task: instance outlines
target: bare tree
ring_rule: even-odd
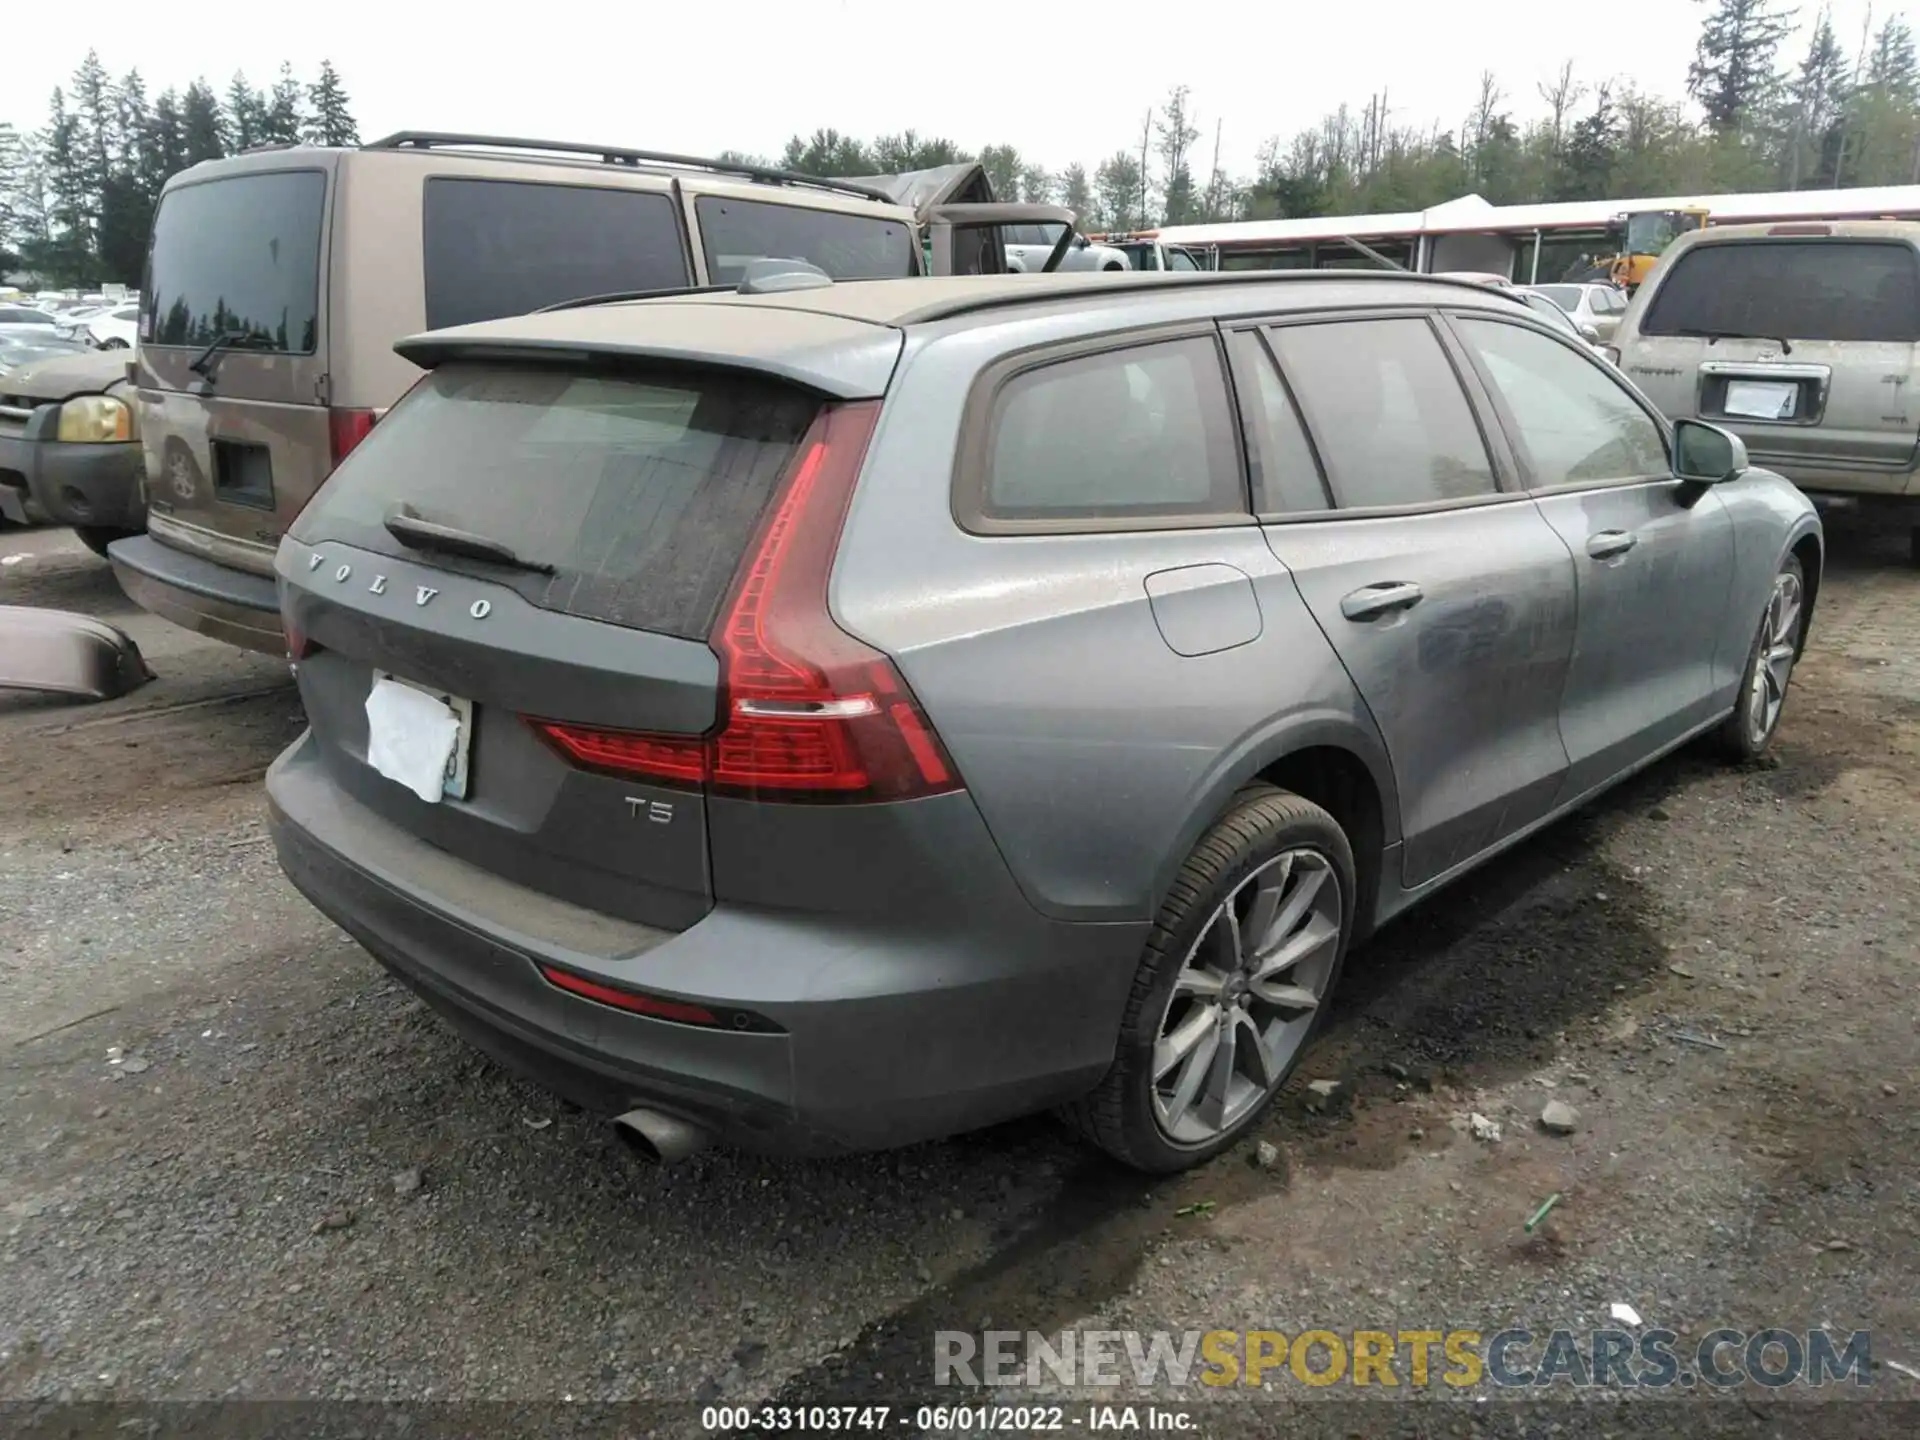
[[[1574,108],[1585,95],[1587,87],[1574,79],[1574,61],[1567,59],[1551,84],[1542,83],[1537,86],[1538,92],[1549,108],[1553,153],[1557,155],[1562,153],[1567,136],[1567,122]]]

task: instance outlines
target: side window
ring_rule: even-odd
[[[1192,337],[1055,362],[1015,375],[996,394],[990,426],[983,514],[1001,520],[1145,519],[1246,513],[1232,422],[1218,351],[1212,339]]]
[[[1327,510],[1329,503],[1317,463],[1292,398],[1264,343],[1254,331],[1235,331],[1228,336],[1230,354],[1241,397],[1243,417],[1248,432],[1255,512],[1264,515],[1308,513]]]
[[[1498,487],[1476,421],[1440,342],[1425,319],[1396,318],[1276,327],[1269,334],[1326,467],[1334,499],[1343,508],[1414,505],[1495,495]]]
[[[1198,271],[1200,267],[1189,253],[1183,250],[1175,248],[1167,251],[1169,269],[1176,271]]]
[[[656,192],[528,182],[435,177],[425,183],[423,234],[426,324],[437,328],[529,312],[553,303],[597,294],[683,287],[691,283],[687,259],[669,196]]]
[[[1513,325],[1463,317],[1455,321],[1510,415],[1514,440],[1532,488],[1667,475],[1672,473],[1663,436],[1657,425],[1620,384],[1601,367],[1555,341]]]

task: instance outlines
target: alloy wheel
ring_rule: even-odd
[[[1153,1051],[1152,1086],[1154,1117],[1167,1140],[1180,1145],[1205,1145],[1233,1128],[1267,1100],[1288,1070],[1310,1030],[1340,951],[1343,904],[1339,878],[1327,857],[1314,849],[1298,848],[1273,857],[1240,881],[1212,912],[1184,960],[1161,1021]]]
[[[1789,570],[1778,575],[1761,625],[1760,652],[1751,681],[1749,700],[1749,730],[1755,745],[1763,744],[1777,727],[1797,653],[1798,631],[1802,612],[1803,594],[1801,578]]]

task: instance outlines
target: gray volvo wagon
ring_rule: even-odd
[[[1252,1128],[1321,1020],[1350,945],[1436,888],[1695,736],[1750,757],[1772,740],[1821,581],[1822,533],[1808,501],[1712,425],[1665,421],[1618,373],[1503,294],[1415,276],[1326,272],[1254,276],[1059,276],[839,283],[789,275],[729,292],[572,308],[424,334],[398,348],[430,372],[326,482],[277,553],[284,621],[311,727],[269,774],[274,838],[293,882],[479,1046],[618,1122],[643,1153],[673,1159],[708,1141],[812,1152],[898,1145],[1054,1106],[1112,1155],[1152,1171],[1201,1162]]]

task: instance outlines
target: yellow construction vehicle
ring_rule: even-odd
[[[1621,236],[1619,253],[1604,262],[1612,282],[1632,293],[1646,279],[1668,246],[1683,233],[1707,227],[1709,212],[1703,208],[1685,208],[1676,210],[1631,212],[1617,217],[1612,225]]]

